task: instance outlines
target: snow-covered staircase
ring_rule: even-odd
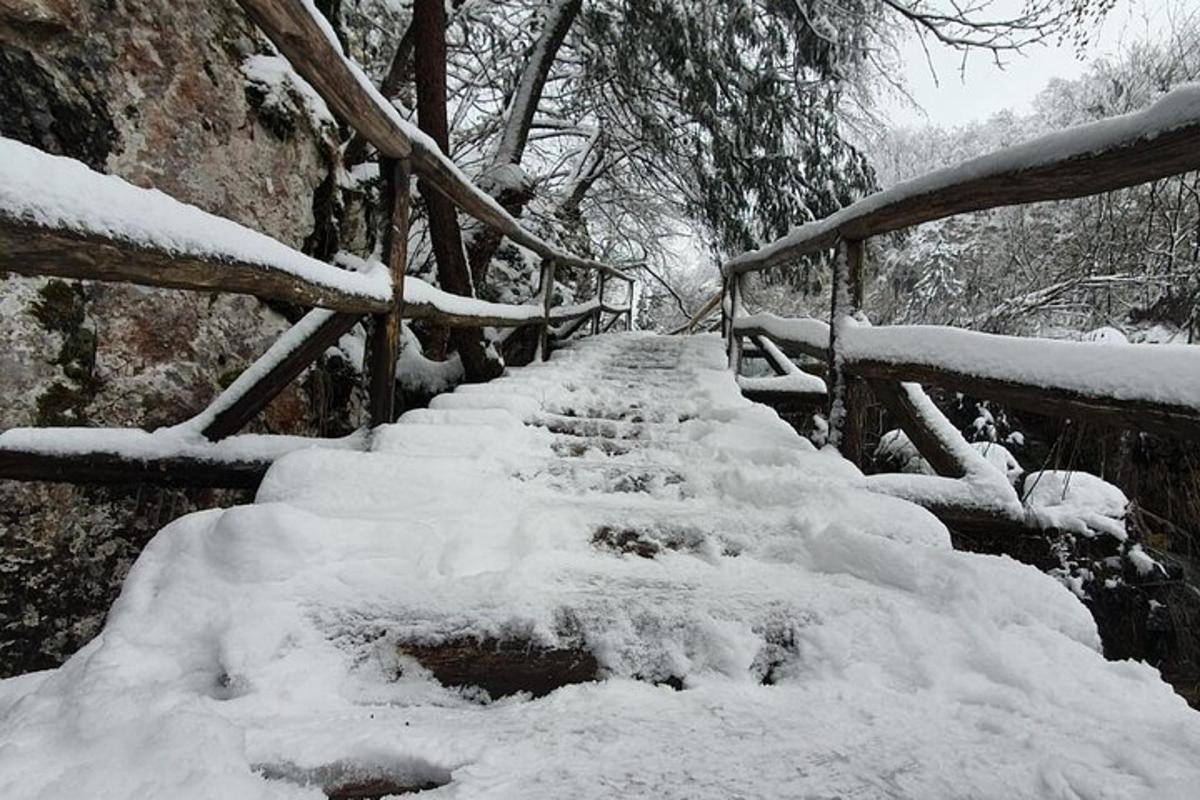
[[[1200,720],[1147,665],[1104,662],[1089,612],[1054,580],[1011,560],[952,551],[943,525],[916,505],[868,491],[863,475],[832,451],[817,451],[768,409],[742,399],[716,338],[626,334],[591,338],[486,385],[465,386],[375,432],[370,453],[318,450],[295,452],[273,464],[254,505],[190,515],[161,531],[136,564],[102,635],[59,670],[0,683],[0,797],[313,798],[427,790],[430,797],[490,798],[975,797],[1195,797]]]

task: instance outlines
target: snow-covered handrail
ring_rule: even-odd
[[[311,0],[237,0],[302,77],[310,83],[333,110],[383,154],[393,158],[411,159],[412,171],[429,182],[463,211],[509,238],[513,242],[561,266],[599,271],[630,281],[632,277],[612,265],[572,255],[528,231],[491,196],[477,187],[426,134],[403,118],[389,101],[382,95],[357,64],[346,56],[330,25]]]
[[[259,434],[243,434],[212,443],[197,431],[175,426],[151,432],[127,428],[16,428],[0,432],[0,477],[19,480],[109,484],[148,483],[168,486],[255,489],[273,461],[288,453],[309,448],[346,449],[366,449],[366,435],[361,431],[339,439]]]
[[[958,214],[1002,206],[1074,198],[1131,186],[1200,168],[1200,84],[1188,84],[1176,88],[1142,111],[1073,127],[912,179],[862,199],[823,219],[797,227],[776,242],[732,258],[722,267],[726,274],[739,274],[782,265],[800,256],[834,247],[839,239],[859,240]]]
[[[828,360],[829,354],[830,329],[827,322],[811,318],[785,318],[769,313],[758,313],[736,317],[733,322],[733,329],[736,334],[747,336],[764,336],[774,343],[799,352],[816,359]]]
[[[872,380],[911,381],[963,391],[1046,414],[1055,414],[1168,435],[1200,438],[1200,346],[1127,344],[1067,341],[988,334],[949,327],[916,325],[912,326],[849,326],[842,332],[838,355],[851,373]]]
[[[154,190],[137,187],[117,177],[96,172],[79,161],[46,153],[12,139],[0,138],[0,269],[20,274],[131,282],[162,287],[247,293],[271,299],[350,312],[379,313],[391,307],[392,291],[386,271],[358,273],[340,269],[312,258],[272,238]]]

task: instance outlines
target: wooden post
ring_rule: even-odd
[[[837,257],[835,261],[832,294],[830,336],[830,377],[829,442],[838,448],[843,456],[857,464],[862,462],[862,442],[867,396],[867,390],[862,381],[851,377],[842,364],[839,349],[839,339],[845,328],[861,310],[863,303],[863,271],[865,259],[865,240],[839,240]]]
[[[632,332],[634,305],[634,279],[627,279],[627,300],[626,305],[627,309],[626,313],[627,319],[627,332]]]
[[[728,336],[729,321],[727,303],[731,277],[727,277],[722,280],[722,287],[719,299],[719,304],[721,313],[720,332],[723,338]]]
[[[728,289],[729,307],[727,317],[727,351],[729,367],[736,374],[740,373],[742,350],[742,337],[735,332],[735,322],[741,301],[742,275],[736,274],[729,278]]]
[[[404,278],[407,258],[408,228],[410,209],[410,166],[407,159],[386,159],[381,160],[381,171],[385,178],[384,192],[389,204],[389,221],[384,232],[383,252],[391,277],[393,292],[393,303],[390,311],[374,316],[368,356],[368,408],[371,428],[395,421],[395,403],[396,367],[404,293]]]
[[[592,335],[598,335],[601,331],[601,325],[603,312],[604,294],[606,276],[606,272],[600,271],[598,274],[598,280],[596,297],[600,302],[600,306],[595,310],[592,321]]]
[[[550,311],[553,298],[553,291],[555,280],[556,263],[554,259],[548,258],[542,260],[540,282],[540,288],[543,310],[543,321],[540,332],[538,349],[540,360],[545,361],[549,359]]]

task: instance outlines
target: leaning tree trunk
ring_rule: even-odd
[[[489,167],[482,175],[483,184],[504,208],[515,217],[521,214],[533,195],[532,190],[519,171],[506,169],[521,163],[535,113],[552,66],[565,39],[581,8],[582,0],[557,0],[547,12],[542,31],[529,55],[507,110],[504,130]],[[502,236],[492,228],[480,225],[473,230],[468,246],[468,255],[471,273],[478,286],[486,279],[488,266],[500,244]],[[519,180],[511,179],[514,173],[520,176]]]
[[[419,127],[431,137],[444,152],[449,152],[449,137],[446,108],[446,75],[445,8],[442,0],[415,0],[412,27],[414,32],[418,117]],[[456,207],[432,185],[422,179],[418,185],[427,208],[431,238],[441,286],[449,292],[466,297],[474,297],[474,288],[463,248]],[[484,381],[493,378],[504,369],[496,353],[483,340],[481,331],[465,328],[453,328],[450,335],[450,342],[460,355],[467,381]]]

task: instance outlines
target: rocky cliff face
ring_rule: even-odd
[[[270,49],[233,0],[0,0],[0,133],[168,194],[322,256],[337,248],[340,231],[332,180],[336,134],[332,121],[306,106],[300,93],[247,80],[246,61]],[[24,425],[90,425],[155,427],[180,421],[199,410],[286,327],[288,309],[271,309],[252,297],[147,289],[133,286],[22,278],[0,273],[0,428]],[[164,490],[144,486],[98,489],[0,482],[0,675],[54,665],[94,634],[130,563],[149,536],[168,520],[194,508],[240,499],[232,493]],[[349,423],[353,378],[344,364],[325,363],[278,398],[255,427],[281,433],[341,434]]]

